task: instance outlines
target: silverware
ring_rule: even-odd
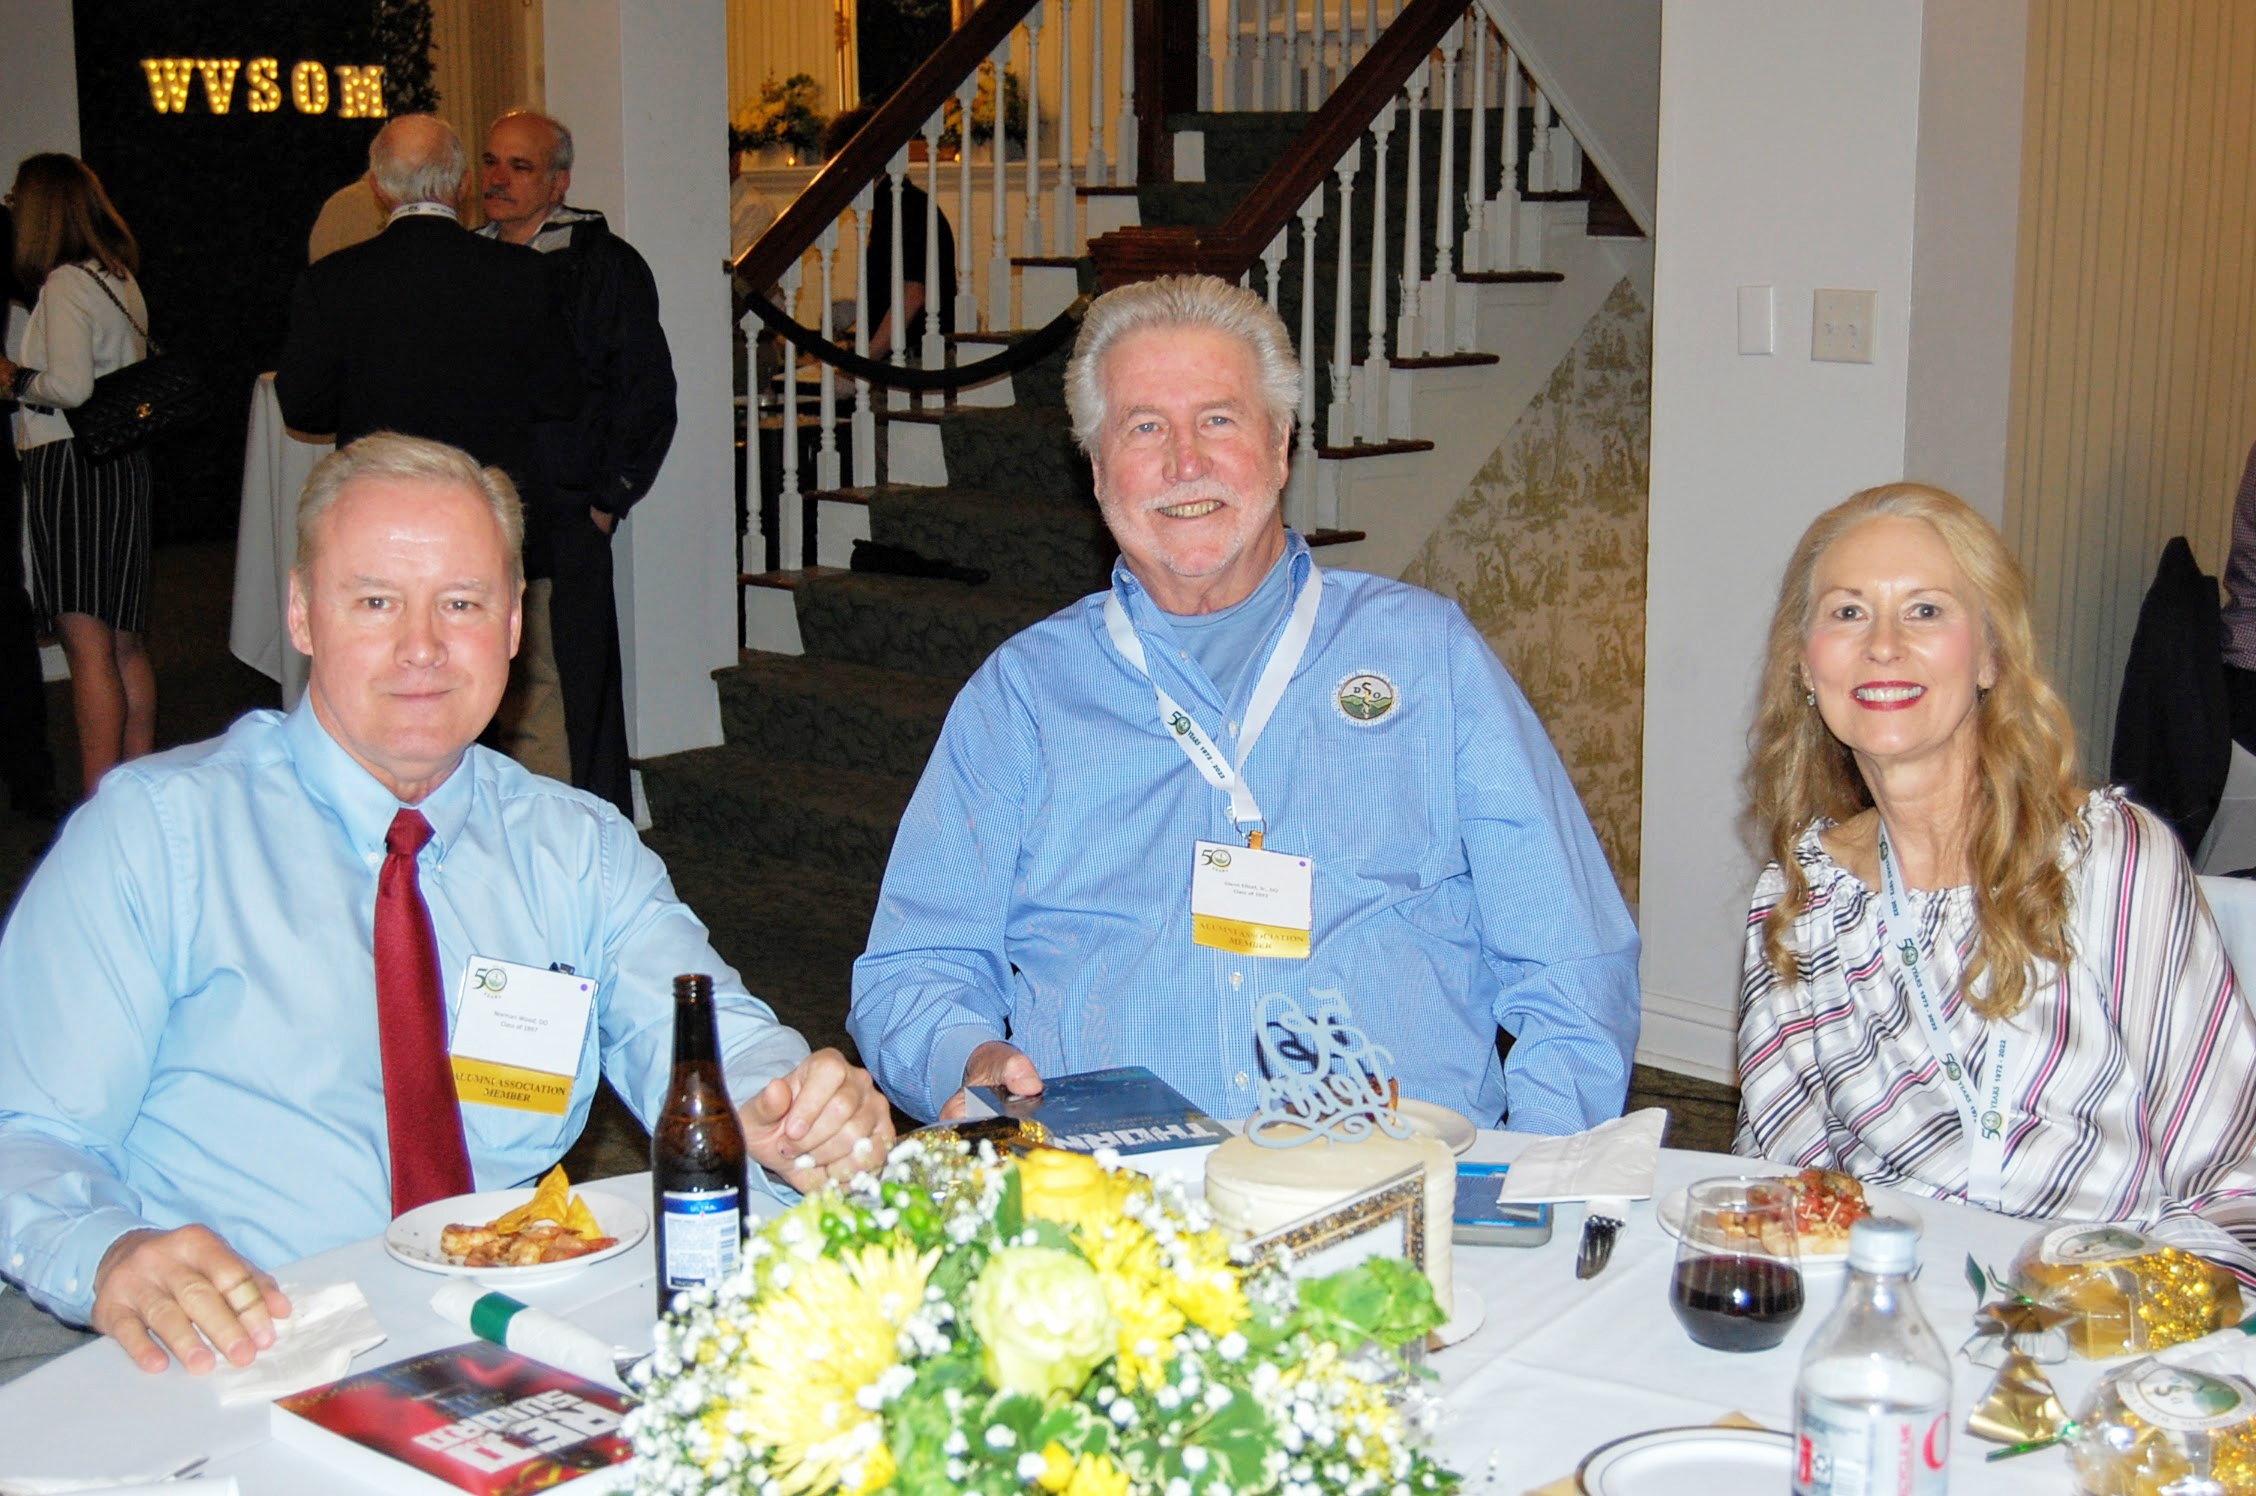
[[[1586,1218],[1576,1261],[1576,1278],[1583,1279],[1593,1278],[1608,1265],[1626,1210],[1626,1201],[1601,1198],[1588,1201]]]

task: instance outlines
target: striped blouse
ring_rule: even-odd
[[[2031,1219],[2128,1221],[2252,1277],[2256,1265],[2256,1026],[2239,993],[2213,920],[2171,831],[2150,813],[2103,789],[2081,811],[2088,845],[2070,853],[2072,965],[2064,972],[2046,967],[2012,1026],[2001,1209]],[[1956,1104],[1895,965],[1883,960],[1879,895],[1828,856],[1819,839],[1824,821],[1805,832],[1795,851],[1811,891],[1787,938],[1798,979],[1782,983],[1762,958],[1762,920],[1783,894],[1783,872],[1773,863],[1758,882],[1748,921],[1738,1040],[1741,1103],[1734,1152],[1797,1165],[1836,1168],[1871,1183],[1938,1198],[1964,1200],[1971,1161]],[[1946,998],[1943,1020],[1980,1096],[1988,1091],[1985,1023],[1954,990],[1975,933],[1972,891],[1911,891],[1922,958]]]

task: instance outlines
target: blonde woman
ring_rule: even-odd
[[[2256,1086],[2256,1034],[2207,909],[2172,832],[2146,809],[2077,782],[2072,732],[2060,700],[2039,672],[2022,578],[1992,526],[1951,494],[1900,483],[1860,493],[1816,520],[1789,561],[1771,628],[1748,778],[1752,820],[1770,856],[1749,912],[1739,1033],[1741,1104],[1735,1151],[2034,1218],[2130,1221],[2248,1275],[2256,1274]]]
[[[114,763],[150,752],[154,738],[155,682],[144,644],[149,581],[151,476],[148,455],[138,450],[95,463],[82,456],[71,439],[70,411],[90,396],[96,379],[146,356],[147,309],[137,280],[138,246],[90,168],[70,155],[43,152],[22,161],[9,199],[16,223],[16,278],[37,295],[23,340],[20,365],[0,357],[0,375],[19,404],[14,437],[22,458],[35,610],[61,640],[69,665],[86,796]]]

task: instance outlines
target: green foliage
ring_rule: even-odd
[[[376,0],[373,35],[374,53],[384,69],[384,95],[387,112],[394,114],[435,111],[439,104],[432,61],[433,17],[429,0]],[[465,122],[467,128],[479,128],[478,122]]]
[[[819,151],[829,119],[818,109],[823,89],[811,75],[798,72],[779,82],[771,75],[762,82],[757,96],[740,104],[730,117],[729,148],[735,151],[782,145],[810,154]]]
[[[1373,1257],[1348,1270],[1301,1284],[1298,1327],[1320,1338],[1351,1345],[1366,1341],[1391,1350],[1421,1338],[1444,1322],[1430,1283],[1423,1273],[1402,1259]]]

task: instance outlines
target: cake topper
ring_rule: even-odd
[[[1255,1029],[1261,1072],[1257,1108],[1248,1121],[1244,1134],[1262,1147],[1292,1147],[1322,1136],[1355,1143],[1378,1131],[1397,1139],[1409,1138],[1415,1130],[1394,1110],[1399,1088],[1389,1051],[1372,1043],[1356,1023],[1346,998],[1337,990],[1315,989],[1310,994],[1318,1003],[1312,1016],[1293,997],[1278,992],[1264,998],[1257,1012]]]

